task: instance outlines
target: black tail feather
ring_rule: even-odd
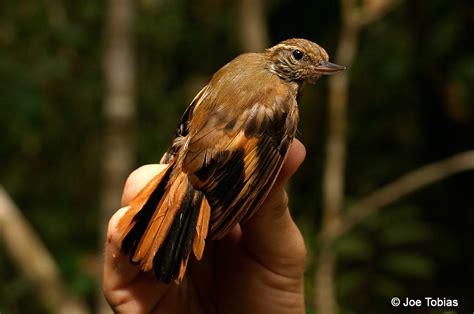
[[[133,221],[137,221],[130,231],[124,238],[122,242],[121,251],[125,256],[130,256],[130,263],[137,264],[141,261],[134,261],[133,257],[141,240],[156,209],[158,204],[162,197],[164,193],[170,177],[173,167],[169,167],[163,179],[152,193],[147,201],[141,210],[134,216]]]
[[[153,272],[155,277],[162,282],[167,283],[178,278],[180,271],[182,261],[186,261],[190,255],[201,202],[202,202],[203,194],[193,188],[189,182],[186,193],[182,201],[178,212],[173,222],[169,232],[153,260]]]

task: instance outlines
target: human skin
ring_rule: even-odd
[[[305,148],[298,140],[294,140],[278,178],[263,205],[252,218],[242,224],[237,225],[229,234],[219,241],[207,241],[204,255],[200,261],[190,258],[187,274],[179,286],[173,283],[168,285],[158,282],[151,274],[140,271],[139,267],[129,263],[128,257],[122,255],[120,251],[120,241],[116,227],[120,217],[129,209],[128,205],[141,188],[155,175],[164,169],[165,165],[146,165],[134,171],[127,180],[122,197],[122,208],[115,213],[109,222],[105,248],[103,290],[106,298],[115,313],[157,313],[172,314],[204,313],[208,314],[259,313],[291,314],[304,313],[304,268],[306,251],[302,235],[291,217],[288,207],[288,197],[285,190],[285,184],[302,163],[305,156]]]

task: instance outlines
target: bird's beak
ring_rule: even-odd
[[[324,61],[323,63],[315,67],[315,72],[319,74],[327,75],[331,75],[339,72],[346,69],[346,67],[345,66],[341,66],[327,61]]]

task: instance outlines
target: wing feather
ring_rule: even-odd
[[[251,216],[260,207],[271,188],[280,170],[294,135],[298,118],[296,103],[293,97],[288,97],[284,100],[273,98],[273,102],[261,103],[256,103],[245,110],[238,116],[211,115],[201,129],[193,133],[188,142],[187,153],[184,159],[183,168],[188,174],[191,182],[196,189],[203,191],[209,203],[211,210],[211,214],[209,235],[213,238],[218,239],[225,235],[236,223]]]
[[[193,251],[197,260],[200,260],[202,257],[205,245],[205,240],[207,236],[210,216],[210,207],[206,199],[204,197],[203,199],[199,213],[198,220],[196,227],[195,236],[193,240]]]

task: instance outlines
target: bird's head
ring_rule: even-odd
[[[329,62],[329,57],[326,51],[321,47],[315,43],[305,39],[288,39],[270,48],[265,51],[268,69],[283,79],[289,81],[314,83],[321,75],[331,75],[345,69],[345,67]]]

